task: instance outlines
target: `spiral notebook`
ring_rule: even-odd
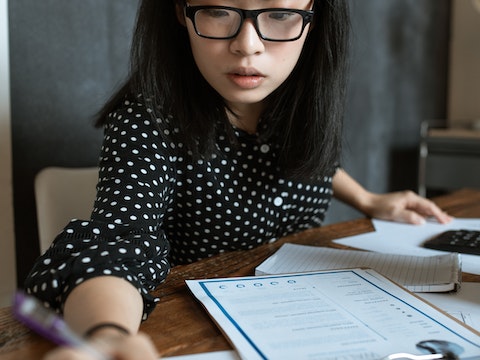
[[[256,275],[278,274],[325,270],[342,269],[360,267],[373,269],[384,276],[414,292],[444,292],[455,291],[461,286],[461,258],[459,254],[453,253],[431,256],[417,256],[390,254],[353,250],[346,250],[286,243],[275,253],[258,266],[255,271]]]

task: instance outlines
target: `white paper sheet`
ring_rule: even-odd
[[[374,232],[338,239],[333,242],[361,249],[385,253],[425,256],[430,256],[436,254],[441,254],[445,252],[424,248],[420,245],[426,240],[446,230],[462,228],[476,230],[480,230],[480,219],[466,219],[456,218],[447,224],[440,224],[433,221],[429,221],[423,225],[414,225],[385,221],[374,219],[373,224],[375,228]],[[480,256],[476,255],[462,254],[462,270],[465,272],[480,275]]]
[[[460,290],[454,293],[420,293],[418,295],[431,303],[464,323],[480,332],[480,283],[464,282]]]
[[[298,359],[323,360],[343,358],[348,359],[377,359],[394,352],[422,353],[414,346],[420,341],[430,339],[451,341],[463,347],[462,359],[475,360],[480,359],[480,337],[440,312],[372,270],[362,270],[327,271],[315,273],[204,280],[186,280],[187,285],[230,339],[242,359]]]

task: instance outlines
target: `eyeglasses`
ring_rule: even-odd
[[[308,23],[312,22],[314,10],[304,10],[280,8],[270,8],[254,10],[246,10],[237,8],[222,6],[190,6],[187,4],[185,8],[186,16],[192,21],[196,34],[204,38],[215,39],[231,39],[236,37],[239,33],[243,24],[246,19],[252,19],[256,30],[260,38],[264,40],[282,42],[298,40],[302,35],[305,28]]]

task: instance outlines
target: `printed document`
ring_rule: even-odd
[[[249,277],[199,280],[186,280],[188,287],[204,306],[229,339],[242,359],[307,359],[311,360],[356,359],[370,360],[379,359],[392,353],[404,352],[415,354],[425,353],[415,345],[422,341],[433,340],[447,341],[461,351],[460,358],[464,360],[478,360],[480,356],[480,334],[462,324],[371,269],[347,269],[305,273]]]

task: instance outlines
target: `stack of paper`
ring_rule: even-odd
[[[410,290],[414,292],[444,292],[457,290],[461,282],[461,268],[460,255],[455,253],[424,257],[420,256],[399,255],[352,250],[344,250],[322,247],[299,245],[286,243],[279,250],[256,268],[256,275],[276,274],[306,272],[311,271],[356,268],[371,268]]]
[[[373,219],[372,222],[375,228],[374,232],[365,233],[337,239],[332,242],[358,249],[382,253],[424,256],[431,256],[445,253],[446,252],[430,249],[423,247],[424,242],[441,233],[448,230],[466,229],[475,230],[480,230],[480,218],[455,218],[447,224],[441,224],[432,220],[428,221],[423,225],[416,225]],[[480,255],[462,254],[462,271],[466,273],[476,274],[480,275]]]

